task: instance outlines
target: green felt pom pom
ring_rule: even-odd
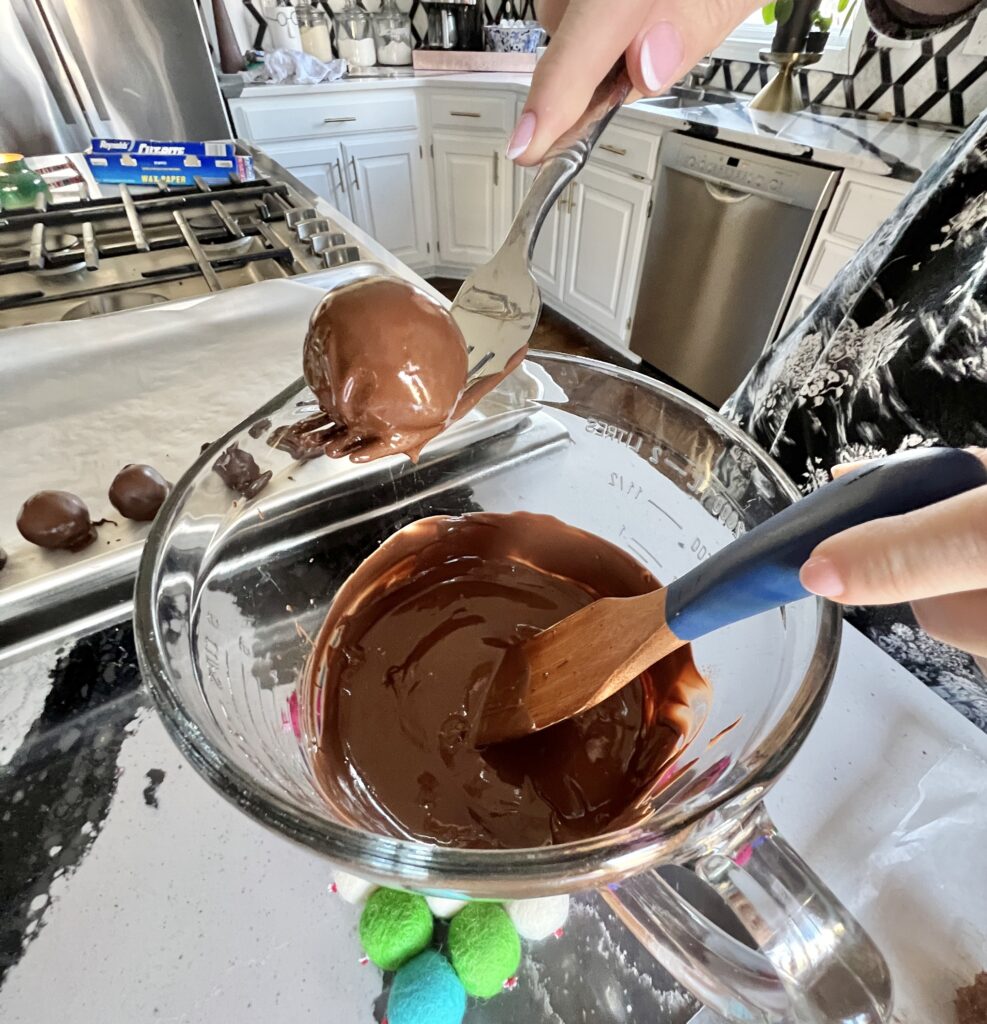
[[[518,932],[501,905],[493,903],[471,902],[452,919],[448,934],[448,949],[451,962],[468,994],[482,998],[491,998],[500,992],[504,983],[517,971],[521,957],[521,946]]]
[[[360,941],[369,959],[384,970],[395,970],[422,951],[430,943],[433,931],[433,917],[423,896],[382,887],[369,897],[362,914],[359,925]]]

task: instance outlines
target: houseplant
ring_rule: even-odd
[[[821,8],[823,0],[772,0],[762,8],[762,16],[765,24],[776,24],[771,50],[776,53],[821,53],[825,47],[835,17],[841,28],[849,23],[858,0],[837,0],[834,14],[824,14]]]

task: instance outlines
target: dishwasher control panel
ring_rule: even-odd
[[[820,174],[829,174],[819,167],[752,153],[723,143],[679,136],[662,142],[661,163],[664,168],[676,170],[706,179],[714,184],[746,193],[760,194],[790,205],[813,208],[818,200],[819,188],[815,179]]]

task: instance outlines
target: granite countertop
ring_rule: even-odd
[[[0,1017],[6,1024],[175,1022],[261,1024],[287,1020],[370,1024],[383,1018],[385,981],[376,967],[359,964],[358,911],[330,892],[331,866],[316,855],[264,829],[226,802],[199,777],[170,740],[140,686],[129,622],[9,661],[0,660],[0,791],[3,825],[0,835],[0,934]],[[896,992],[896,1024],[950,1020],[953,993],[983,967],[987,936],[987,903],[976,899],[976,870],[987,835],[987,738],[849,626],[833,690],[807,742],[767,800],[778,826],[871,933],[891,965]],[[577,898],[562,939],[527,946],[517,988],[486,1003],[472,1004],[465,1024],[626,1024],[630,1021],[685,1024],[697,1008],[591,893]]]
[[[835,167],[912,181],[929,168],[959,134],[955,128],[895,120],[888,121],[838,108],[814,107],[788,115],[749,110],[749,96],[730,102],[679,108],[666,108],[639,101],[626,107],[619,116],[629,123],[684,132]],[[369,89],[475,87],[526,94],[532,77],[526,74],[418,72],[410,71],[385,77],[356,77],[315,85],[246,85],[241,96],[245,100],[260,97],[334,94]]]

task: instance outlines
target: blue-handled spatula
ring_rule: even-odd
[[[484,700],[472,734],[478,746],[501,741],[543,729],[600,703],[672,651],[717,629],[811,595],[799,581],[799,569],[820,542],[844,530],[869,521],[908,513],[987,484],[987,468],[975,455],[955,448],[923,449],[868,463],[829,483],[738,538],[668,586],[638,597],[599,599],[509,651]]]

